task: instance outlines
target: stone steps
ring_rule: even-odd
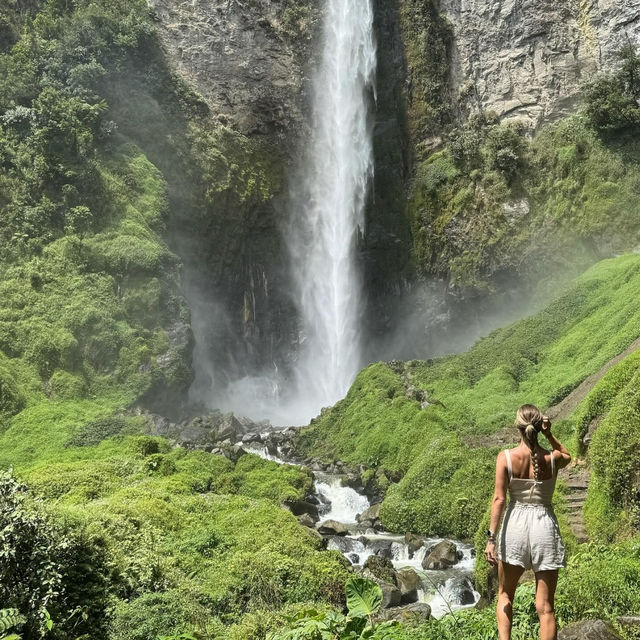
[[[568,514],[568,522],[572,532],[580,544],[589,540],[584,520],[583,510],[586,499],[589,479],[589,473],[586,468],[583,461],[577,460],[573,465],[562,470],[559,475],[563,480],[568,490],[565,496]]]

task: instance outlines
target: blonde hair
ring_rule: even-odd
[[[539,461],[536,453],[536,449],[538,445],[538,434],[542,425],[543,417],[541,412],[536,406],[529,404],[525,404],[518,409],[516,417],[515,425],[520,432],[522,439],[530,450],[531,463],[534,471],[534,476],[535,480],[539,480]]]

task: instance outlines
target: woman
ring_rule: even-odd
[[[509,640],[511,635],[513,600],[518,581],[525,569],[533,569],[536,581],[536,607],[540,622],[540,640],[556,640],[556,625],[554,613],[554,598],[559,568],[565,566],[564,550],[552,504],[557,470],[568,465],[571,459],[569,452],[551,433],[551,421],[532,405],[524,405],[517,411],[516,424],[522,440],[516,448],[502,451],[497,457],[495,487],[487,545],[485,553],[488,563],[498,566],[499,583],[497,609],[499,640]],[[495,535],[505,504],[508,487],[510,499],[498,537]],[[538,435],[541,431],[552,446],[551,452],[539,446]]]

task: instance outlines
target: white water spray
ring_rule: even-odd
[[[372,91],[376,61],[371,0],[326,0],[322,52],[314,83],[312,132],[299,190],[292,199],[297,203],[288,236],[294,278],[302,325],[301,349],[296,371],[298,418],[307,421],[324,406],[331,405],[345,395],[361,364],[360,326],[361,316],[361,280],[356,258],[356,241],[363,229],[365,200],[373,169],[371,133],[368,120],[369,97]]]

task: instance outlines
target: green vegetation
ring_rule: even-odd
[[[394,530],[473,537],[483,513],[477,508],[488,500],[493,478],[494,459],[499,444],[491,435],[512,422],[516,408],[527,400],[546,408],[561,399],[581,381],[627,347],[640,333],[640,320],[635,313],[635,301],[640,293],[640,256],[630,255],[599,263],[574,282],[565,293],[537,315],[490,334],[467,353],[427,362],[415,361],[400,365],[377,363],[361,372],[345,399],[315,421],[301,436],[301,445],[308,451],[383,470],[389,478],[402,478],[388,490],[381,513],[384,525]],[[421,410],[420,402],[407,395],[408,384],[425,391],[429,406]],[[562,436],[570,437],[570,430],[559,425]]]
[[[472,612],[420,626],[373,625],[378,589],[357,581],[348,582],[345,617],[343,586],[350,573],[340,553],[323,551],[320,538],[279,505],[308,495],[312,477],[303,468],[282,466],[246,454],[237,459],[174,447],[165,439],[147,436],[147,420],[130,409],[138,404],[175,411],[191,381],[189,316],[180,294],[180,262],[166,241],[167,229],[189,228],[185,244],[193,249],[196,237],[216,238],[217,245],[205,258],[214,278],[233,258],[257,211],[267,210],[283,188],[284,159],[267,139],[248,138],[220,119],[167,68],[145,1],[48,0],[41,2],[5,2],[0,9],[0,470],[0,638],[155,640],[159,637],[246,640],[326,634],[376,638],[487,638],[493,633],[493,612]],[[435,134],[451,123],[446,77],[450,32],[431,2],[404,1],[400,14],[410,68],[409,125],[420,146],[410,206],[419,271],[449,276],[455,288],[486,289],[491,275],[527,262],[554,268],[556,251],[579,267],[600,251],[629,248],[638,240],[638,147],[633,135],[638,122],[638,58],[630,48],[622,53],[620,71],[588,86],[584,113],[551,126],[530,141],[518,123],[502,124],[489,115],[476,116],[448,134],[444,148],[427,157]],[[482,528],[483,506],[490,495],[498,433],[524,400],[551,406],[639,336],[640,256],[626,255],[591,268],[540,314],[489,335],[466,354],[427,362],[375,364],[362,371],[346,398],[321,416],[300,438],[306,451],[368,467],[362,477],[386,493],[381,516],[388,529],[471,538]],[[561,490],[558,510],[572,558],[559,586],[558,611],[563,622],[594,614],[607,618],[638,609],[640,562],[636,536],[639,526],[639,357],[632,354],[609,372],[557,431],[583,454],[583,436],[598,423],[589,451],[592,473],[586,516],[591,537],[607,546],[577,547],[566,529]],[[298,43],[309,40],[318,12],[309,5],[286,1],[275,29]],[[521,592],[515,636],[524,638],[535,623],[530,586]],[[477,576],[486,585],[488,569],[480,560]],[[270,235],[264,253],[279,254]]]
[[[189,316],[179,289],[180,263],[163,238],[169,226],[189,222],[197,231],[212,227],[231,252],[237,234],[246,231],[237,220],[281,190],[281,157],[265,142],[251,140],[212,120],[203,101],[168,70],[144,0],[110,2],[50,0],[42,3],[2,4],[0,17],[0,469],[13,470],[0,484],[0,606],[19,612],[2,618],[3,632],[19,623],[22,638],[153,640],[168,634],[218,638],[234,632],[249,638],[253,621],[276,616],[301,602],[341,604],[347,571],[341,554],[322,551],[320,540],[279,504],[306,496],[312,480],[306,471],[244,456],[234,463],[224,457],[174,448],[166,440],[145,436],[146,419],[131,416],[130,407],[140,402],[175,411],[191,381]],[[306,16],[290,14],[286,28],[303,29]]]
[[[626,44],[618,53],[620,64],[617,72],[600,74],[588,83],[585,88],[586,113],[589,119],[600,132],[608,135],[636,130],[640,123],[640,106],[637,102],[640,98],[640,57],[632,44]]]
[[[302,611],[287,620],[289,629],[267,635],[268,640],[314,640],[318,638],[337,639],[341,638],[355,640],[363,639],[384,640],[399,637],[399,624],[395,622],[384,622],[376,624],[373,619],[380,609],[383,595],[380,586],[371,580],[359,578],[350,578],[345,585],[348,616],[337,612],[315,611]]]
[[[38,510],[50,504],[52,515],[16,530],[15,537],[0,539],[7,548],[19,544],[27,558],[35,555],[24,546],[32,529],[33,547],[54,560],[41,563],[65,589],[33,572],[33,565],[16,557],[14,564],[0,566],[12,580],[1,580],[11,604],[26,614],[33,610],[37,622],[40,603],[44,603],[60,633],[73,628],[74,638],[83,635],[75,617],[80,616],[92,625],[90,637],[154,639],[162,633],[195,631],[210,639],[248,611],[280,609],[289,603],[323,601],[338,604],[347,573],[340,553],[321,551],[321,540],[299,525],[293,515],[278,506],[283,500],[303,498],[310,489],[311,476],[297,468],[277,465],[247,454],[234,463],[221,456],[172,448],[163,440],[142,435],[121,435],[141,428],[138,419],[129,419],[125,425],[97,419],[79,428],[73,418],[78,407],[57,405],[59,420],[46,423],[47,447],[37,446],[42,438],[39,416],[20,414],[0,441],[5,458],[14,457],[18,474],[40,500]],[[3,490],[0,516],[3,526],[24,516],[13,498],[14,492]],[[114,423],[122,432],[93,445],[101,428],[109,434]],[[54,590],[55,598],[40,593],[40,585]],[[76,564],[87,562],[93,571],[85,574]],[[26,500],[27,492],[20,486],[20,500]],[[94,572],[100,578],[95,587],[91,583]],[[87,546],[81,555],[77,539]],[[76,601],[66,594],[71,586]],[[15,481],[7,479],[8,486],[17,488]]]
[[[591,465],[591,479],[585,513],[590,533],[594,538],[607,541],[617,537],[629,536],[640,529],[640,430],[637,425],[640,412],[640,371],[637,366],[638,358],[634,358],[634,362],[625,364],[635,365],[635,370],[626,383],[616,395],[607,399],[610,406],[594,434],[589,451],[589,458]]]
[[[408,0],[400,4],[399,14],[408,68],[408,77],[409,83],[407,99],[408,120],[413,141],[421,141],[435,135],[451,121],[451,102],[448,77],[452,34],[451,27],[439,14],[433,0]],[[421,142],[418,142],[419,153],[422,153]]]
[[[417,149],[418,160],[409,203],[409,216],[412,225],[417,271],[447,277],[453,289],[483,291],[492,289],[492,279],[509,270],[521,276],[540,277],[571,264],[575,273],[604,254],[633,249],[639,242],[638,179],[640,156],[634,120],[640,122],[638,102],[638,56],[631,46],[621,52],[620,72],[598,76],[584,89],[584,108],[575,115],[548,126],[532,137],[520,122],[500,123],[493,113],[471,115],[463,124],[447,132],[443,148],[428,156]]]
[[[374,364],[361,372],[345,399],[314,421],[300,436],[299,446],[307,453],[369,466],[362,480],[375,476],[386,493],[381,512],[382,523],[391,530],[476,538],[476,586],[485,592],[491,590],[490,569],[482,558],[488,521],[487,505],[493,488],[493,471],[497,452],[509,444],[508,428],[518,405],[531,401],[544,408],[552,406],[640,337],[640,322],[634,306],[640,290],[640,256],[628,255],[598,263],[568,286],[562,294],[540,313],[490,334],[466,353],[426,362]],[[592,477],[585,512],[591,538],[607,545],[578,546],[568,527],[563,484],[560,480],[555,504],[570,558],[568,569],[562,572],[557,602],[559,621],[566,623],[586,617],[614,617],[637,609],[637,586],[640,581],[638,475],[640,416],[638,366],[640,355],[636,350],[610,369],[579,404],[569,419],[557,423],[553,429],[575,454],[585,454],[584,437],[590,426],[597,425],[588,452]],[[402,633],[408,638],[493,638],[495,621],[492,609],[461,614]],[[531,588],[525,587],[519,594],[515,637],[529,638],[536,628],[535,610]]]

